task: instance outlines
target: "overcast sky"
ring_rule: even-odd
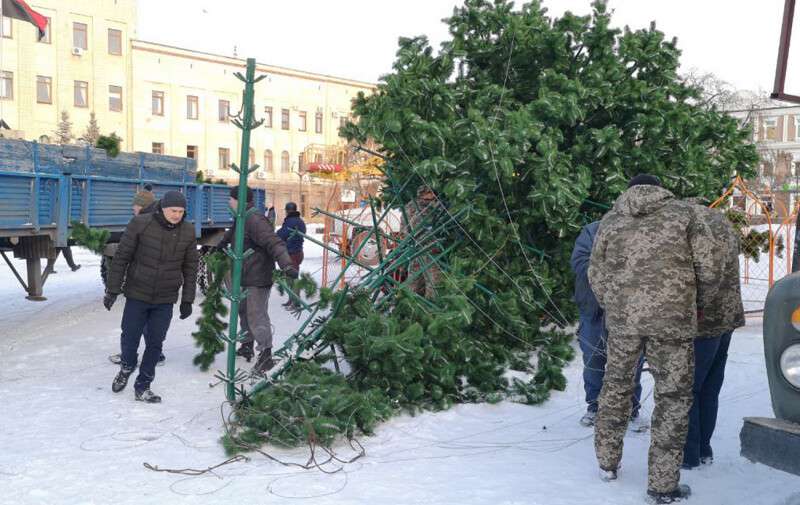
[[[235,45],[240,57],[255,57],[260,62],[373,82],[391,69],[399,36],[427,35],[435,47],[449,35],[442,21],[460,1],[448,0],[225,0],[139,0],[139,39],[232,56]],[[643,29],[653,20],[668,37],[676,36],[683,53],[683,68],[695,67],[712,72],[742,89],[772,89],[784,0],[610,0],[615,25]],[[584,15],[590,11],[590,0],[542,0],[552,16],[560,16],[566,9]],[[786,91],[800,94],[788,81]],[[795,31],[800,33],[800,20]]]

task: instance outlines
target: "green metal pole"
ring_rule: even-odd
[[[238,339],[238,314],[240,302],[244,297],[241,287],[242,267],[244,252],[244,228],[247,211],[247,181],[249,173],[249,160],[250,130],[253,125],[253,109],[255,73],[255,59],[247,59],[246,75],[244,79],[245,85],[242,122],[241,120],[242,140],[239,170],[238,206],[234,214],[235,222],[234,246],[232,255],[233,263],[231,285],[231,306],[227,355],[227,371],[226,396],[229,401],[234,402],[236,394],[234,380],[236,366],[235,361],[236,343]]]

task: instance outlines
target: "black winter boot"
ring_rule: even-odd
[[[142,391],[135,391],[135,399],[138,401],[142,401],[148,403],[161,403],[161,397],[155,394],[148,388]]]
[[[691,490],[689,486],[684,484],[679,484],[675,490],[665,493],[661,493],[649,490],[647,492],[648,498],[648,502],[655,505],[672,504],[683,500],[687,498],[691,495]]]
[[[130,368],[122,365],[112,384],[112,391],[116,393],[120,392],[126,387],[128,380],[130,376],[133,372],[135,368]]]
[[[252,341],[250,342],[245,342],[240,345],[236,353],[237,357],[238,356],[244,357],[248,363],[251,361],[254,356],[253,343]]]
[[[271,369],[274,365],[274,363],[271,352],[271,348],[268,348],[260,352],[257,360],[253,368],[253,372],[259,374],[265,373]]]

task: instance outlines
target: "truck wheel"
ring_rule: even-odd
[[[206,264],[205,259],[208,253],[208,249],[201,251],[200,260],[198,266],[197,284],[203,296],[207,296],[208,287],[212,280],[211,276],[211,272]]]

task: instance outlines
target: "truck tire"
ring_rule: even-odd
[[[210,249],[204,247],[201,251],[198,267],[197,284],[203,296],[207,296],[208,287],[212,281],[211,275],[212,275],[206,264],[205,259]]]

